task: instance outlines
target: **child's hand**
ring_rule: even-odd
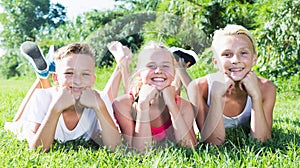
[[[258,83],[258,78],[255,72],[251,71],[244,77],[245,78],[241,80],[239,84],[240,89],[242,90],[246,89],[244,90],[252,97],[256,97],[261,96],[261,94]]]
[[[107,46],[110,52],[112,53],[116,60],[117,64],[119,64],[123,62],[126,57],[126,62],[127,60],[130,64],[131,60],[132,53],[131,51],[127,46],[123,46],[120,42],[116,41],[112,41],[114,42],[109,43]]]
[[[99,93],[97,91],[90,88],[87,88],[83,90],[79,100],[78,103],[83,106],[89,108],[91,108],[96,109],[98,106],[99,101],[100,97]]]
[[[75,104],[76,100],[73,94],[72,94],[70,89],[66,87],[62,87],[64,88],[57,88],[57,91],[53,96],[55,100],[54,99],[55,103],[55,107],[56,106],[58,110],[62,112],[63,110],[67,109]]]
[[[167,106],[171,106],[175,104],[176,104],[175,99],[176,94],[176,90],[174,86],[169,86],[162,90],[163,98],[165,102],[165,103]]]
[[[211,75],[212,83],[212,87],[211,91],[213,95],[218,96],[222,96],[222,97],[226,95],[226,93],[231,94],[231,92],[235,84],[233,80],[226,74],[219,72],[216,73]]]
[[[177,56],[174,57],[178,57],[178,62],[176,58],[175,61],[176,59],[175,64],[175,68],[184,69],[188,68],[187,67],[185,61],[184,63],[184,59]]]
[[[142,85],[142,86],[139,92],[139,97],[138,104],[140,104],[141,108],[149,108],[152,103],[154,98],[158,96],[159,92],[157,89],[150,85]]]

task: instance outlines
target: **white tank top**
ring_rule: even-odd
[[[244,110],[239,115],[232,117],[230,117],[223,115],[224,123],[224,127],[227,128],[237,127],[239,125],[249,125],[250,121],[252,105],[251,97],[249,96],[248,95],[247,100]],[[207,75],[208,89],[208,94],[207,105],[210,106],[210,93],[212,85],[212,81],[210,75]]]

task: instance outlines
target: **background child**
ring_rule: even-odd
[[[150,43],[141,51],[138,57],[137,70],[135,74],[136,80],[133,84],[130,93],[119,97],[113,102],[113,107],[115,115],[122,133],[129,147],[132,147],[138,151],[142,151],[153,143],[167,138],[187,147],[195,147],[197,144],[196,138],[193,129],[193,124],[194,118],[192,105],[186,100],[176,95],[175,87],[170,85],[174,79],[175,74],[174,61],[172,54],[166,47],[155,43]]]
[[[20,122],[26,123],[26,127],[23,127],[22,135],[27,139],[31,148],[43,147],[46,152],[49,149],[54,139],[61,141],[66,141],[81,138],[87,140],[91,138],[98,143],[100,143],[99,132],[99,122],[101,126],[101,135],[103,144],[108,146],[114,149],[116,145],[120,142],[120,137],[116,126],[108,112],[107,107],[111,106],[111,99],[98,91],[92,89],[95,80],[94,67],[94,53],[87,44],[74,43],[59,49],[54,58],[55,60],[56,71],[53,75],[53,80],[58,86],[45,89],[35,89],[34,92],[25,108],[24,113],[20,118]]]
[[[252,71],[252,67],[256,64],[257,56],[253,37],[249,31],[243,27],[238,25],[228,25],[223,29],[217,30],[214,35],[212,44],[212,48],[214,53],[213,62],[215,66],[219,71],[215,73],[193,80],[188,87],[188,94],[190,101],[194,104],[197,109],[196,121],[201,134],[201,138],[203,142],[219,145],[225,141],[225,128],[236,127],[239,125],[250,125],[251,133],[252,137],[264,142],[271,137],[272,123],[272,117],[276,96],[276,89],[273,83],[265,78],[259,77]]]

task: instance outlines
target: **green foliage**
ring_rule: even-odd
[[[162,0],[116,0],[114,1],[119,3],[119,4],[117,8],[120,9],[125,10],[129,9],[136,12],[147,11],[155,11],[158,5]]]
[[[141,30],[142,30],[144,23],[149,22],[154,20],[156,16],[154,12],[140,12],[142,13],[128,14],[121,17],[113,20],[102,28],[96,31],[89,36],[86,41],[93,47],[97,55],[96,60],[96,65],[102,67],[107,66],[111,66],[113,62],[113,56],[109,52],[106,47],[109,42],[117,40],[123,43],[121,44],[127,45],[134,53],[139,48],[142,42]]]
[[[207,35],[212,35],[214,31],[218,29],[223,28],[228,24],[235,24],[242,25],[250,30],[254,28],[254,23],[256,15],[253,4],[247,3],[243,2],[245,1],[235,1],[237,0],[223,1],[217,0],[211,2],[205,6],[203,6],[203,17],[201,22],[204,27],[204,29],[203,29]]]
[[[114,10],[87,12],[80,16],[73,22],[65,20],[65,8],[59,4],[50,4],[49,0],[36,1],[14,0],[16,1],[2,0],[1,4],[5,10],[0,15],[0,22],[5,25],[0,37],[5,40],[1,44],[8,53],[0,59],[0,71],[2,77],[27,74],[26,70],[30,69],[27,62],[20,59],[19,46],[25,40],[32,40],[37,42],[45,53],[51,45],[62,46],[68,43],[77,41],[90,43],[96,51],[97,57],[97,66],[102,67],[113,65],[113,58],[105,46],[113,40],[118,40],[132,49],[135,54],[144,43],[153,40],[162,42],[168,46],[175,46],[193,50],[200,56],[200,63],[197,63],[197,68],[202,71],[198,76],[203,76],[208,72],[213,71],[212,64],[207,67],[206,62],[210,62],[211,56],[208,51],[210,46],[212,34],[216,29],[223,28],[227,24],[240,24],[252,31],[257,41],[257,49],[259,53],[259,59],[255,69],[260,75],[272,80],[280,90],[285,88],[284,82],[299,79],[300,52],[299,45],[300,33],[299,8],[299,1],[287,0],[282,1],[264,0],[253,0],[249,1],[241,0],[187,0],[117,0],[118,4]],[[298,91],[299,86],[293,86]]]
[[[47,33],[53,28],[57,27],[59,25],[64,23],[65,16],[64,7],[58,4],[54,5],[50,5],[50,0],[17,0],[13,1],[9,0],[1,0],[0,4],[4,9],[3,13],[0,13],[0,24],[4,25],[0,35],[0,39],[4,39],[6,40],[1,40],[0,47],[6,49],[6,54],[0,58],[1,63],[0,72],[0,76],[7,78],[27,74],[23,71],[27,69],[21,68],[24,63],[20,58],[19,48],[21,43],[26,40],[35,41],[37,38],[37,34],[42,32]],[[46,27],[48,29],[43,29]]]
[[[285,79],[289,78],[293,76],[299,76],[300,72],[300,31],[300,2],[291,0],[284,0],[278,9],[273,11],[268,11],[263,15],[267,16],[264,21],[265,22],[260,29],[257,29],[255,34],[257,38],[258,47],[260,56],[258,64],[259,66],[258,70],[262,75],[267,76],[273,80],[280,78]]]

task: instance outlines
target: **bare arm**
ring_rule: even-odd
[[[117,127],[109,114],[105,104],[100,95],[97,91],[90,88],[86,88],[83,92],[80,98],[79,103],[85,107],[92,108],[93,108],[97,116],[99,122],[101,126],[102,130],[101,135],[102,133],[102,140],[104,144],[105,145],[114,150],[116,146],[120,144],[121,140]]]
[[[133,101],[129,95],[124,95],[115,99],[112,105],[113,106],[114,114],[117,120],[122,134],[130,149],[131,148],[133,147],[132,144],[135,126],[135,123],[132,117],[131,110],[131,106],[133,102]]]
[[[249,72],[246,77],[242,80],[242,84],[243,84],[247,92],[250,96],[252,100],[252,104],[251,121],[250,126],[251,124],[251,135],[255,138],[263,142],[270,138],[271,138],[272,125],[273,115],[273,110],[275,102],[276,96],[276,89],[273,83],[262,78],[258,78],[254,72]]]
[[[191,104],[183,99],[179,98],[177,104],[175,101],[175,87],[170,86],[170,87],[165,88],[163,91],[163,97],[166,104],[169,110],[169,112],[171,116],[172,123],[174,130],[175,138],[177,143],[179,143],[183,146],[190,147],[196,147],[197,143],[196,137],[194,132],[193,125],[194,118],[193,111]],[[184,112],[180,111],[184,108]]]
[[[147,85],[143,85],[140,90],[139,93],[139,99],[137,105],[137,112],[135,128],[134,136],[133,141],[133,147],[140,152],[145,150],[146,148],[151,146],[154,143],[151,130],[151,126],[150,111],[151,101],[158,96],[158,90],[156,90],[153,86]]]
[[[180,94],[180,90],[183,83],[183,85],[186,89],[187,88],[189,84],[192,80],[188,73],[187,73],[185,64],[183,60],[184,59],[179,59],[178,63],[177,60],[175,64],[176,69],[176,73],[175,78],[172,84],[173,85],[176,87],[176,93],[179,94]]]
[[[216,145],[222,144],[225,140],[225,131],[223,117],[224,97],[226,92],[226,88],[224,85],[224,79],[221,83],[222,80],[214,82],[211,91],[212,89],[210,100],[211,103],[209,108],[207,102],[207,94],[208,86],[207,81],[205,76],[196,80],[192,81],[188,87],[188,93],[189,99],[192,103],[196,109],[196,121],[198,127],[201,132],[201,141],[207,143],[212,143]],[[217,75],[216,78],[220,78]]]
[[[27,138],[29,145],[29,147],[35,149],[41,146],[43,147],[44,151],[48,151],[50,148],[54,140],[56,127],[57,127],[57,123],[62,111],[74,105],[75,101],[69,90],[65,88],[63,88],[59,90],[59,91],[54,97],[49,107],[49,109],[45,117],[40,125],[36,124],[33,131],[34,135],[33,137],[29,137]]]

